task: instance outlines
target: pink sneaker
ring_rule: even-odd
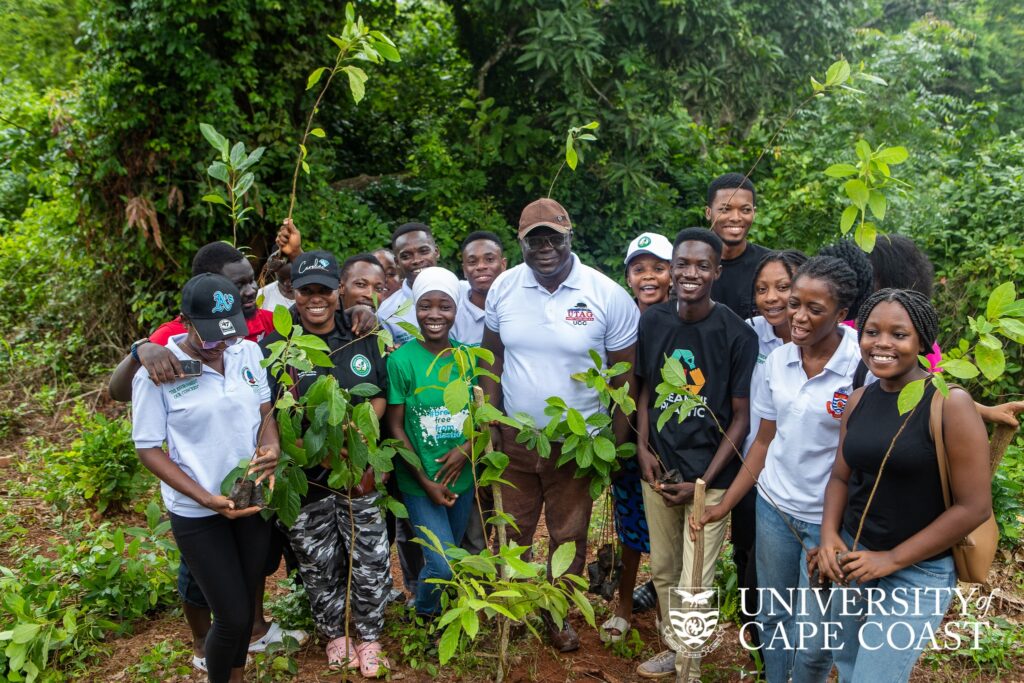
[[[387,672],[390,668],[390,662],[381,653],[382,648],[379,642],[372,641],[359,643],[355,648],[358,656],[360,673],[365,677],[370,678],[378,678]]]
[[[333,671],[339,671],[345,669],[350,669],[361,668],[361,665],[357,647],[354,648],[349,638],[343,636],[332,640],[326,645],[326,651],[329,669]]]

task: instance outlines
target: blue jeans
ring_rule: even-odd
[[[756,503],[756,540],[755,545],[756,567],[759,592],[759,610],[756,618],[762,629],[760,636],[766,677],[769,683],[785,683],[792,676],[793,683],[824,682],[832,668],[832,654],[825,649],[824,616],[815,595],[818,591],[810,591],[804,546],[810,549],[820,544],[820,525],[799,520],[773,507],[759,494]],[[786,521],[798,532],[799,541],[787,525]],[[826,594],[817,597],[827,598]]]
[[[830,620],[840,624],[839,642],[834,657],[842,683],[854,681],[907,681],[922,651],[920,646],[929,642],[925,635],[937,632],[957,584],[954,562],[951,556],[922,561],[879,579],[834,589],[836,595],[832,602]],[[841,534],[848,547],[852,544],[852,538],[845,531]],[[843,600],[839,599],[839,593],[845,593]],[[915,607],[915,597],[921,598]]]
[[[452,576],[451,568],[446,557],[442,556],[434,549],[431,542],[420,527],[426,527],[437,537],[443,548],[460,545],[468,523],[469,515],[474,509],[472,491],[467,491],[459,496],[451,508],[432,503],[427,496],[409,495],[405,496],[405,504],[417,536],[429,544],[423,551],[424,564],[419,576],[415,599],[416,611],[421,614],[434,615],[440,612],[440,601],[442,586],[432,582],[428,583],[427,579],[451,580]]]

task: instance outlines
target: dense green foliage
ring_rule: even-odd
[[[964,322],[983,315],[993,289],[1024,271],[1020,227],[1024,222],[1024,6],[999,0],[761,0],[510,0],[364,0],[356,10],[395,42],[401,62],[364,65],[369,79],[361,102],[344,86],[329,89],[315,115],[320,135],[308,147],[309,174],[300,176],[294,218],[307,243],[346,255],[384,245],[395,225],[411,219],[431,223],[447,266],[466,232],[488,228],[512,240],[520,207],[547,192],[562,162],[566,130],[597,120],[596,140],[579,145],[580,166],[560,173],[552,195],[568,208],[576,227],[575,247],[586,261],[618,276],[625,246],[636,233],[703,225],[706,183],[721,172],[751,170],[759,195],[754,241],[811,251],[838,238],[841,213],[848,204],[842,182],[823,173],[832,164],[857,164],[857,142],[908,150],[877,228],[911,236],[934,261],[946,357],[980,341]],[[0,363],[5,375],[0,437],[18,433],[30,403],[48,404],[123,354],[128,341],[173,314],[195,249],[213,239],[232,239],[232,223],[222,207],[201,199],[224,189],[207,172],[216,155],[199,130],[204,122],[247,149],[265,148],[237,210],[251,209],[238,227],[237,242],[262,258],[287,210],[298,149],[318,89],[307,89],[309,73],[332,62],[345,8],[338,2],[118,0],[2,0],[0,19]],[[113,526],[67,530],[68,550],[26,561],[0,574],[4,606],[0,614],[0,674],[53,664],[73,671],[99,640],[172,597],[174,557],[154,517],[148,528],[120,536]],[[99,508],[127,505],[146,486],[122,420],[96,421],[82,413],[81,442],[67,453],[47,450],[52,499],[91,498]],[[1018,543],[1023,502],[1019,442],[994,482],[995,507],[1005,541]],[[814,99],[810,80],[839,58],[886,81]],[[1019,344],[1011,347],[1002,379],[967,386],[983,402],[1019,397],[1024,360]],[[109,596],[86,578],[90,574],[115,576]],[[12,522],[0,528],[0,540],[18,539]],[[155,649],[146,673],[156,672],[164,652]],[[143,560],[159,568],[144,575],[137,569]]]

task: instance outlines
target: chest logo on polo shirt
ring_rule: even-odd
[[[243,380],[247,384],[252,387],[256,387],[258,383],[257,378],[248,366],[243,366],[240,373]]]
[[[840,391],[835,391],[831,400],[827,403],[826,408],[829,414],[834,418],[839,419],[843,415],[849,398],[848,394]]]
[[[350,363],[350,368],[354,374],[360,377],[366,377],[370,372],[372,367],[370,361],[363,354],[357,354],[352,359]]]
[[[573,306],[567,309],[567,314],[565,320],[570,324],[576,326],[585,326],[595,321],[595,315],[585,302],[579,301]]]

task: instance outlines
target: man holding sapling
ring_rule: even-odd
[[[591,367],[590,349],[598,353],[605,365],[634,360],[638,309],[624,289],[596,270],[584,265],[572,251],[572,225],[565,209],[552,199],[540,199],[526,206],[520,218],[518,236],[525,262],[499,275],[486,296],[483,346],[495,354],[492,371],[502,379],[500,384],[481,376],[480,382],[491,403],[509,415],[526,414],[541,428],[550,420],[544,413],[547,398],[558,395],[585,417],[602,410],[597,393],[570,377]],[[573,461],[556,468],[561,446],[554,442],[548,459],[516,442],[516,431],[506,426],[491,429],[496,448],[511,458],[503,477],[513,485],[502,488],[505,512],[514,517],[519,531],[509,527],[509,541],[531,546],[542,508],[550,537],[550,550],[567,541],[575,542],[576,554],[567,571],[579,575],[583,574],[592,501],[589,494],[589,479],[576,477],[577,468]],[[567,620],[560,629],[546,617],[547,632],[554,646],[564,652],[579,648],[579,638]],[[619,441],[625,440],[629,427],[626,419],[617,413],[615,427]],[[616,387],[626,382],[625,373],[612,380]]]
[[[756,333],[730,309],[711,300],[712,286],[721,273],[722,242],[714,232],[699,227],[680,230],[674,242],[671,272],[676,298],[650,307],[640,318],[635,374],[640,388],[638,407],[638,457],[643,479],[643,497],[651,539],[650,567],[659,600],[660,622],[667,630],[672,588],[696,589],[713,586],[715,564],[725,538],[728,520],[704,526],[705,546],[700,578],[692,582],[694,543],[687,532],[696,479],[701,478],[707,483],[706,500],[709,505],[719,502],[741,466],[734,446],[741,447],[749,430],[749,388],[758,350]],[[664,650],[639,666],[636,673],[645,678],[673,677],[686,655]],[[662,371],[669,357],[679,361],[687,385],[672,393],[657,392],[656,387],[663,382]],[[681,423],[673,414],[659,431],[658,418],[675,403],[694,401]],[[691,680],[699,678],[699,659],[692,660]]]

